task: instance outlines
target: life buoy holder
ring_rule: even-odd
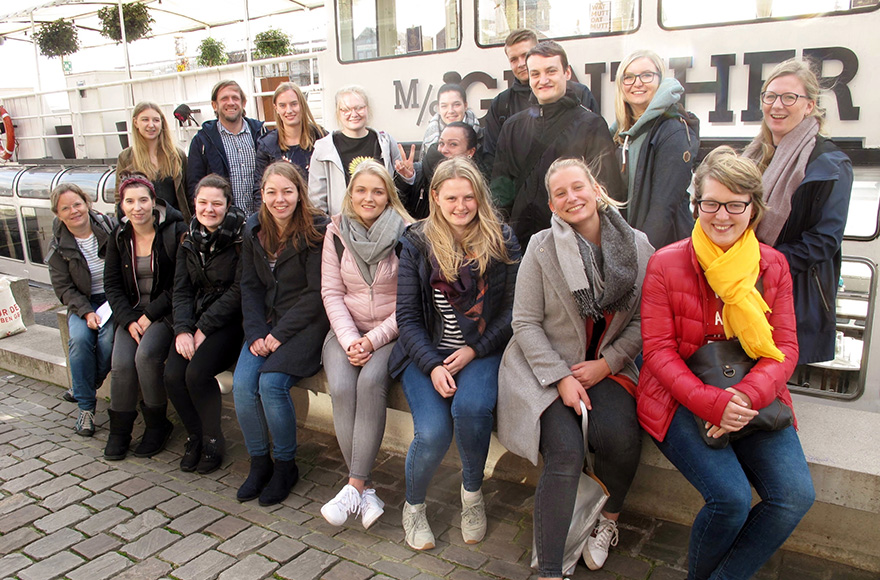
[[[5,133],[5,143],[1,144],[2,150],[0,152],[0,159],[5,160],[11,159],[13,154],[15,143],[14,128],[11,116],[4,107],[0,106],[0,117],[2,121]]]

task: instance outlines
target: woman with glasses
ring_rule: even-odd
[[[769,210],[756,231],[758,240],[775,248],[787,258],[793,282],[798,342],[800,349],[799,364],[830,360],[834,358],[836,327],[835,303],[841,268],[841,246],[846,223],[853,180],[852,164],[848,156],[823,135],[825,112],[818,104],[820,85],[808,62],[793,59],[777,65],[764,84],[761,95],[763,120],[760,133],[745,150],[744,155],[755,161],[763,174],[764,200]]]
[[[620,152],[620,166],[623,180],[627,185],[627,221],[631,226],[644,232],[653,246],[659,248],[688,236],[693,225],[687,191],[691,181],[693,167],[699,148],[699,121],[693,114],[686,111],[680,102],[685,90],[675,78],[665,77],[665,66],[659,56],[652,51],[640,50],[629,55],[621,64],[616,80],[615,112],[617,120],[609,127]]]
[[[337,121],[342,128],[316,141],[308,178],[309,194],[314,206],[332,216],[340,213],[348,184],[354,169],[363,158],[372,158],[383,164],[389,173],[410,186],[414,181],[414,148],[405,159],[395,139],[383,131],[377,131],[367,126],[370,116],[369,101],[364,88],[353,85],[339,89],[335,96]]]
[[[754,431],[720,449],[709,448],[703,436],[718,438],[744,429],[762,408],[778,401],[792,408],[791,396],[786,385],[797,363],[798,347],[791,277],[784,255],[758,241],[755,232],[766,212],[760,173],[752,161],[738,156],[730,147],[721,147],[710,153],[695,173],[696,222],[691,237],[657,251],[649,262],[642,291],[641,313],[644,361],[637,390],[638,417],[642,426],[652,437],[660,450],[701,494],[706,502],[692,525],[688,562],[689,580],[722,579],[745,580],[753,576],[790,535],[814,501],[814,487],[794,425],[778,431]],[[687,367],[687,361],[703,344],[737,339],[747,355],[757,361],[738,384],[724,390],[704,383]],[[752,507],[752,486],[762,500]]]

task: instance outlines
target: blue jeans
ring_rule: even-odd
[[[778,431],[758,431],[719,450],[710,449],[701,439],[693,413],[679,405],[663,442],[655,441],[659,449],[702,495],[706,503],[695,519],[690,536],[688,580],[744,580],[752,577],[786,540],[812,505],[815,495],[809,470],[794,426]],[[762,499],[752,508],[750,483]]]
[[[110,371],[115,329],[115,324],[112,318],[96,331],[87,327],[86,320],[68,311],[69,343],[69,362],[73,393],[81,410],[94,410],[96,406],[96,392]],[[103,295],[96,295],[91,303],[92,308],[96,310],[104,301]]]
[[[271,435],[275,460],[290,461],[295,458],[297,445],[296,440],[296,416],[289,389],[299,381],[299,377],[277,372],[261,373],[260,369],[267,358],[252,355],[246,341],[240,353],[234,374],[233,389],[235,408],[248,453],[251,457],[268,455]]]
[[[481,488],[493,424],[493,414],[497,399],[499,369],[501,354],[473,360],[454,377],[457,389],[452,397],[444,398],[434,389],[431,378],[423,373],[415,363],[410,363],[402,374],[403,389],[413,417],[414,437],[406,457],[406,501],[412,505],[424,503],[428,486],[450,445],[454,434],[462,463],[463,486],[468,491],[476,491]]]

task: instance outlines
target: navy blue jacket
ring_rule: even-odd
[[[395,379],[402,373],[410,361],[414,361],[426,376],[437,366],[442,365],[445,357],[437,348],[442,336],[442,321],[434,306],[433,290],[430,283],[431,271],[431,252],[423,231],[424,222],[418,222],[408,228],[401,237],[402,247],[398,268],[397,318],[399,336],[389,360],[389,371]],[[478,332],[477,323],[455,311],[456,317],[467,345],[473,348],[478,359],[502,352],[512,335],[511,324],[515,282],[521,256],[519,244],[510,227],[504,224],[503,232],[509,257],[515,261],[511,264],[492,262],[486,272],[488,286],[483,304],[484,317],[488,322],[482,335]]]
[[[243,236],[240,283],[245,341],[248,345],[270,333],[283,344],[268,357],[261,368],[261,372],[281,372],[300,378],[314,375],[321,368],[321,353],[323,342],[330,328],[321,297],[321,282],[322,242],[298,251],[291,243],[277,257],[274,270],[270,267],[268,257],[259,240],[259,212],[248,219]],[[323,215],[315,217],[314,224],[323,237],[329,219]]]
[[[298,147],[282,151],[279,144],[277,130],[268,131],[258,139],[255,152],[254,193],[254,199],[261,199],[260,192],[263,173],[268,165],[283,158],[297,165],[308,184],[308,174],[311,157],[314,149],[314,142],[327,134],[322,128],[316,128],[313,132],[313,140],[312,149],[304,150]],[[305,157],[305,166],[298,163]]]
[[[229,161],[222,142],[218,126],[219,120],[210,120],[203,123],[201,128],[192,139],[187,160],[187,194],[190,205],[192,205],[195,187],[202,178],[213,173],[229,179],[230,175]],[[255,119],[244,117],[243,120],[249,125],[254,144],[255,151],[259,139],[264,133],[263,122]]]
[[[774,247],[784,255],[789,263],[793,284],[798,340],[800,351],[799,364],[830,360],[834,358],[836,327],[836,295],[840,276],[842,240],[847,219],[853,180],[852,164],[848,156],[829,140],[819,136],[807,167],[804,179],[792,197],[791,211]]]

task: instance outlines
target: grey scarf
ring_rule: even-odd
[[[764,172],[762,178],[764,191],[762,196],[768,208],[756,229],[756,234],[760,242],[774,246],[791,212],[791,202],[793,195],[804,179],[809,158],[815,146],[819,127],[816,117],[806,117],[801,123],[782,138],[769,165]],[[761,156],[761,139],[756,137],[743,153],[745,157],[758,161]]]
[[[372,285],[378,264],[394,249],[405,228],[406,224],[398,212],[392,207],[388,206],[368,230],[359,220],[349,218],[343,212],[340,222],[340,233],[345,244],[350,251],[356,263],[363,278],[368,285]]]
[[[616,312],[626,309],[635,295],[638,257],[634,232],[614,207],[599,211],[601,239],[601,245],[597,246],[579,236],[568,224],[554,213],[551,223],[557,254],[563,274],[582,318],[601,319],[606,312]]]

